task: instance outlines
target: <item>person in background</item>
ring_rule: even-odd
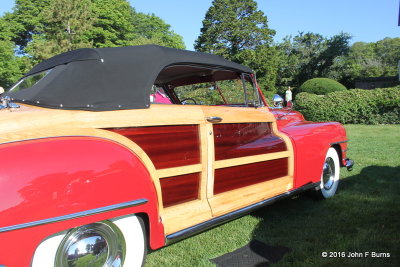
[[[292,90],[290,86],[288,86],[288,88],[285,93],[285,97],[286,105],[287,108],[292,108],[293,105],[292,100],[292,93],[291,89]]]

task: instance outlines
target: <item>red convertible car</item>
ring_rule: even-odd
[[[82,49],[61,54],[37,65],[9,90],[1,95],[0,112],[0,266],[12,267],[81,266],[143,266],[147,248],[156,249],[245,214],[282,198],[312,189],[323,198],[333,197],[338,187],[340,167],[352,168],[353,162],[346,157],[348,139],[343,125],[335,122],[318,123],[306,121],[300,113],[288,109],[268,107],[251,69],[214,55],[168,48],[152,45],[130,47],[90,49]]]

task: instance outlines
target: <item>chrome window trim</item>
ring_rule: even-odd
[[[25,223],[4,227],[0,227],[0,233],[15,230],[32,227],[47,224],[59,222],[67,220],[79,218],[107,212],[122,209],[136,206],[146,204],[149,200],[142,198],[144,199],[139,199],[132,201],[111,205],[99,208],[89,210],[75,213],[56,217],[41,220]]]

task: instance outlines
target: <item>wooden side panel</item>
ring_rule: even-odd
[[[283,177],[256,184],[215,195],[214,197],[209,200],[210,205],[212,209],[213,216],[218,216],[247,206],[261,201],[275,196],[286,192],[293,187],[293,181],[292,177],[286,176]]]
[[[199,191],[200,173],[193,173],[189,174],[160,179],[161,189],[162,190],[163,206],[167,207],[185,202],[192,200],[195,200],[199,198]]]
[[[161,169],[196,164],[200,163],[200,146],[198,129],[198,125],[179,125],[175,126],[165,126],[143,127],[134,127],[115,129],[111,129],[112,131],[120,134],[130,139],[141,147],[151,159],[156,169]]]
[[[214,131],[215,155],[215,160],[221,160],[242,157],[262,154],[285,151],[287,150],[284,140],[279,137],[272,134],[270,123],[266,122],[259,122],[257,123],[239,123],[217,124],[213,125]]]
[[[232,167],[224,168],[215,170],[214,185],[214,194],[218,194],[224,192],[259,183],[273,179],[281,177],[286,176],[288,172],[288,158],[282,158],[273,160],[249,164]]]

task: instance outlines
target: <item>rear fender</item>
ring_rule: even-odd
[[[144,214],[148,217],[150,234],[150,246],[154,249],[164,245],[164,230],[159,215],[159,206],[156,187],[148,170],[143,163],[130,149],[113,141],[97,137],[74,137],[70,136],[36,139],[25,141],[0,144],[0,251],[8,253],[1,253],[0,263],[9,266],[28,266],[35,250],[42,240],[49,236],[58,232],[82,225],[130,214]]]

